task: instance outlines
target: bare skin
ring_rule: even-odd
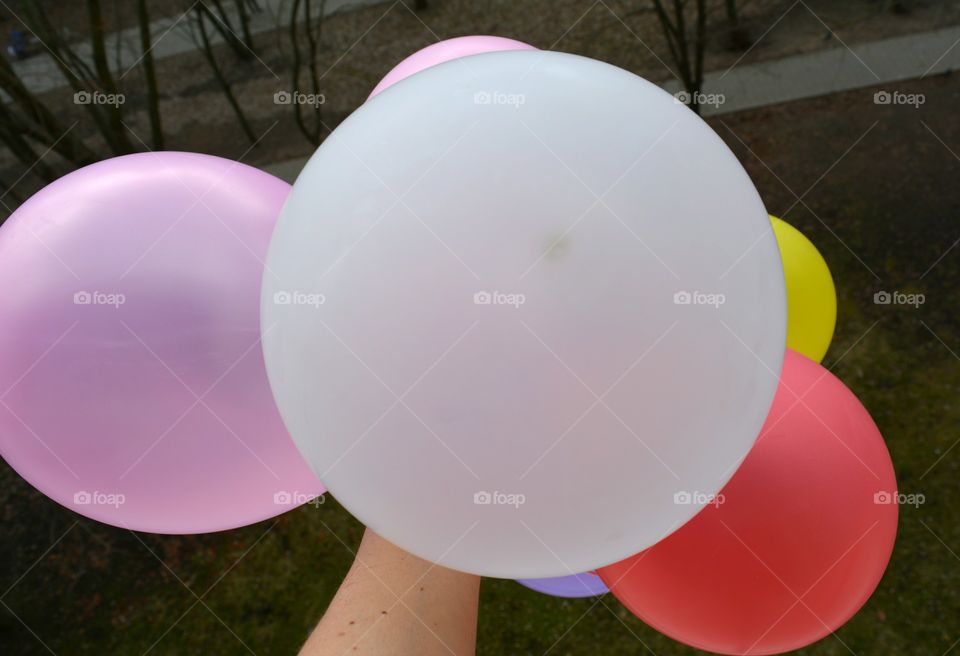
[[[454,571],[423,560],[400,549],[367,528],[353,564],[326,612],[300,652],[300,656],[394,656],[407,654],[421,656],[467,656],[475,653],[480,577]]]

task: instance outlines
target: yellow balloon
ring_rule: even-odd
[[[837,304],[836,290],[827,263],[811,241],[794,227],[771,214],[770,219],[779,245],[784,271],[788,313],[786,346],[818,362],[822,361],[831,342],[836,322]]]

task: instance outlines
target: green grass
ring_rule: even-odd
[[[840,300],[837,333],[826,363],[864,402],[887,439],[902,492],[925,494],[924,506],[902,508],[898,538],[891,564],[880,586],[863,610],[837,633],[800,652],[806,654],[866,654],[942,655],[960,636],[960,448],[950,449],[960,436],[960,360],[960,320],[957,316],[960,248],[950,251],[927,275],[923,274],[960,236],[960,163],[920,121],[955,151],[960,152],[960,123],[955,120],[958,84],[948,77],[898,85],[901,90],[927,93],[927,102],[921,109],[873,106],[871,89],[730,116],[710,122],[744,162],[772,213],[781,215],[796,200],[787,187],[801,195],[842,156],[838,164],[785,217],[816,242],[833,270]],[[1,599],[29,628],[0,607],[0,654],[47,654],[42,642],[61,654],[133,654],[152,648],[152,654],[246,654],[294,654],[322,613],[347,570],[363,528],[332,500],[317,508],[306,506],[272,521],[220,534],[185,537],[135,535],[81,518],[42,497],[4,465],[0,467],[0,499],[3,509],[0,574]],[[509,581],[483,581],[478,645],[480,654],[644,654],[691,654],[696,652],[650,630],[609,596],[600,600],[561,600],[540,595]],[[924,292],[927,302],[918,309],[873,305],[873,294],[880,289]]]

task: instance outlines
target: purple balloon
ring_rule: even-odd
[[[259,304],[264,257],[275,222],[291,187],[282,181],[247,165],[200,154],[165,152],[124,156],[91,165],[55,181],[25,202],[0,229],[0,316],[0,452],[10,465],[43,493],[76,512],[113,525],[160,533],[197,533],[234,528],[276,515],[323,493],[323,487],[300,456],[281,421],[268,384],[260,345]]]
[[[605,594],[610,591],[598,575],[591,572],[560,577],[531,579],[518,579],[519,583],[530,589],[546,594],[558,597],[575,598],[597,596]]]

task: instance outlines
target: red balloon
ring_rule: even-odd
[[[883,439],[865,408],[844,384],[817,363],[788,350],[775,400],[758,440],[738,470],[712,504],[671,535],[643,552],[598,571],[614,595],[642,620],[672,638],[703,650],[728,654],[775,654],[801,648],[835,631],[865,603],[878,584],[890,558],[897,529],[898,512],[895,473]]]

